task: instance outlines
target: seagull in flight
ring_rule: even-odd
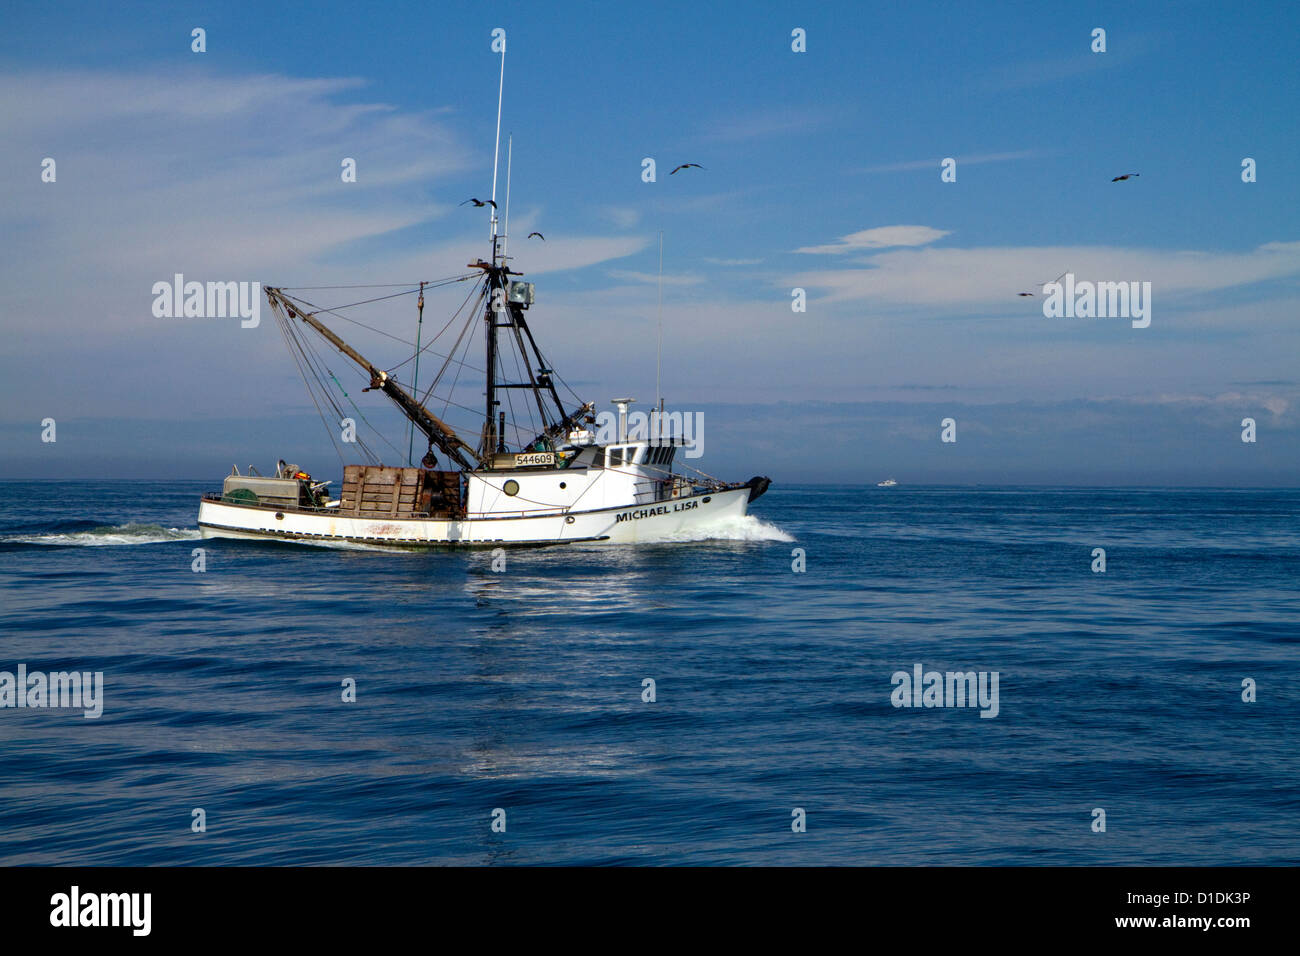
[[[498,208],[497,203],[493,200],[482,201],[476,198],[471,198],[459,204],[461,206],[471,203],[473,203],[475,207],[481,207],[489,205],[495,210]]]
[[[1057,283],[1068,274],[1068,269],[1067,272],[1062,274],[1055,279],[1046,282],[1040,283],[1040,286],[1045,289],[1049,285]],[[1021,292],[1016,295],[1023,297],[1033,297],[1035,294],[1031,292]]]
[[[1132,173],[1130,174],[1126,174],[1115,177],[1110,182],[1116,182],[1128,180],[1140,176],[1140,173]]]
[[[529,234],[527,238],[537,237],[543,241],[545,241],[545,237],[539,232],[534,231]]]
[[[680,165],[671,171],[670,176],[680,170],[690,168],[697,168],[704,169],[706,168],[696,163],[686,163]]]

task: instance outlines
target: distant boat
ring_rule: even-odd
[[[896,480],[892,478],[889,478],[877,483],[877,487],[883,488],[896,486],[898,484]]]

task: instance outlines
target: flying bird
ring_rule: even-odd
[[[545,242],[545,237],[539,232],[534,231],[529,234],[526,238],[531,238],[535,236]]]
[[[1056,279],[1041,283],[1039,285],[1045,289],[1049,285],[1057,283],[1068,274],[1068,269],[1067,272],[1060,275]],[[1036,294],[1029,292],[1021,292],[1016,295],[1023,297],[1031,297]]]
[[[1140,176],[1140,174],[1136,173],[1126,174],[1115,177],[1110,182],[1116,182],[1123,181]]]
[[[694,168],[706,169],[699,164],[695,163],[685,163],[677,167],[670,172],[671,176],[681,169]]]
[[[490,204],[496,211],[497,207],[497,203],[493,200],[482,201],[476,198],[472,198],[458,204],[462,206],[472,202],[475,207],[482,207]]]

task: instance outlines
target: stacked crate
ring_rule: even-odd
[[[349,465],[345,467],[340,512],[358,517],[377,518],[404,518],[430,516],[457,516],[460,511],[459,474],[455,472],[427,471],[419,468]]]

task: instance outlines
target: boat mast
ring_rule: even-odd
[[[488,271],[485,323],[486,354],[485,421],[479,452],[481,457],[488,457],[495,452],[503,450],[504,436],[499,434],[496,419],[497,407],[500,403],[496,396],[496,384],[498,305],[503,307],[505,294],[498,277],[498,266],[484,263]],[[494,260],[495,256],[495,243],[494,239]]]
[[[505,389],[532,390],[542,430],[537,437],[555,441],[562,437],[564,431],[575,426],[593,407],[590,402],[571,412],[566,411],[555,387],[552,370],[547,367],[524,316],[525,303],[511,300],[511,275],[519,275],[508,268],[508,225],[512,152],[512,136],[508,143],[505,233],[499,233],[496,199],[498,182],[500,133],[502,115],[505,47],[503,38],[494,160],[491,225],[492,259],[490,263],[481,260],[468,264],[485,272],[486,303],[484,316],[486,350],[485,419],[476,456],[483,462],[489,462],[494,454],[506,452],[505,419],[498,394]],[[497,329],[510,329],[528,380],[519,382],[499,382],[496,376],[500,350]],[[554,416],[547,408],[547,397],[555,406]]]
[[[489,458],[495,452],[504,451],[504,429],[499,430],[496,419],[499,402],[496,397],[496,382],[498,309],[505,309],[505,293],[499,272],[503,265],[499,260],[498,243],[498,221],[496,200],[499,159],[499,146],[504,80],[505,41],[503,36],[502,41],[492,192],[491,222],[492,261],[488,276],[485,324],[486,359],[485,420],[479,451],[480,456]]]

